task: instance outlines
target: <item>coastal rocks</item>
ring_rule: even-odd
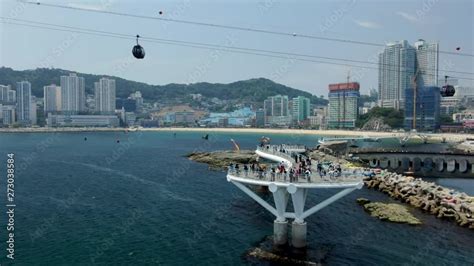
[[[279,255],[268,251],[263,250],[262,248],[256,247],[248,252],[248,256],[254,257],[258,259],[267,261],[279,264],[288,265],[321,265],[321,264],[309,261],[301,260]]]
[[[432,182],[428,182],[418,178],[382,171],[381,173],[365,180],[367,187],[379,190],[393,198],[409,204],[426,212],[435,215],[439,218],[455,221],[458,225],[474,229],[474,197],[469,196],[465,193],[463,193],[442,187]]]
[[[398,204],[392,203],[370,202],[370,200],[362,198],[357,199],[357,203],[363,206],[366,211],[370,213],[371,216],[379,218],[381,220],[393,222],[398,223],[406,223],[412,225],[417,225],[421,224],[421,221],[411,214],[405,206]]]
[[[369,200],[365,198],[358,198],[356,201],[358,204],[363,206],[364,205],[371,202],[369,201],[371,200]]]
[[[384,123],[384,119],[381,117],[373,117],[365,123],[361,129],[365,131],[387,131],[391,129],[392,128],[388,125]]]
[[[189,159],[194,161],[208,164],[210,169],[215,170],[221,170],[226,169],[227,166],[232,163],[246,164],[257,163],[257,156],[254,151],[246,150],[241,150],[240,152],[230,151],[225,151],[203,152],[194,152],[185,156]]]

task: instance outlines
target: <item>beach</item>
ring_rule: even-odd
[[[301,135],[310,135],[330,137],[373,137],[377,138],[390,137],[400,137],[405,136],[408,132],[384,132],[370,131],[348,130],[320,130],[298,129],[257,128],[203,128],[197,127],[193,128],[175,127],[145,128],[134,129],[120,128],[88,127],[63,127],[59,128],[37,127],[35,128],[0,128],[0,133],[40,133],[53,132],[57,133],[64,132],[86,132],[137,131],[178,132],[182,132],[227,133],[256,133],[264,135],[267,134],[281,134],[290,135],[294,134]],[[467,138],[474,138],[474,134],[439,133],[429,135],[435,135],[435,137],[441,139],[446,138],[447,141],[463,141]],[[425,135],[428,133],[420,133]]]

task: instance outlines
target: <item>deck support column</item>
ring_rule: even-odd
[[[288,222],[285,216],[288,200],[288,195],[287,191],[285,187],[278,187],[273,183],[269,185],[269,189],[273,194],[277,214],[274,223],[274,232],[273,241],[275,245],[285,245],[288,240]]]
[[[294,210],[295,219],[292,224],[292,235],[291,233],[292,241],[292,246],[296,248],[302,248],[306,247],[307,224],[306,223],[303,216],[306,197],[307,195],[307,189],[305,188],[297,187],[291,184],[287,187],[287,191],[291,194]]]
[[[296,248],[302,248],[306,247],[307,243],[307,222],[299,223],[295,221],[292,224],[292,246]]]
[[[286,245],[288,241],[288,222],[287,220],[283,221],[278,221],[278,219],[276,219],[275,221],[274,219],[274,224],[273,243],[277,246]]]

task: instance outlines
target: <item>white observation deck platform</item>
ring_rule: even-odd
[[[276,217],[274,221],[274,233],[273,240],[275,245],[285,245],[288,241],[288,219],[293,219],[291,231],[292,246],[298,248],[302,248],[306,246],[307,225],[304,219],[345,196],[355,190],[363,187],[363,172],[350,169],[343,169],[335,175],[332,172],[329,176],[321,175],[317,170],[315,162],[301,154],[307,150],[304,146],[276,145],[266,145],[256,149],[256,154],[260,157],[284,165],[287,171],[281,173],[272,169],[255,169],[239,167],[230,167],[227,176],[227,180],[232,183],[266,209]],[[309,208],[305,209],[306,197],[309,189],[324,189],[332,188],[341,190],[332,196]],[[275,206],[273,206],[259,196],[246,185],[266,186],[273,195]],[[311,172],[301,173],[289,173],[288,170],[298,165],[297,161],[304,160],[311,163],[308,166]],[[290,195],[292,200],[294,212],[286,212],[288,202]]]

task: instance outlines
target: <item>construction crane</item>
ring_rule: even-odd
[[[411,83],[412,81],[413,91],[413,117],[412,126],[412,130],[416,130],[416,113],[417,95],[417,79],[419,72],[419,67],[416,71],[415,75],[412,78]]]
[[[343,91],[343,125],[344,129],[346,127],[345,122],[346,124],[346,93],[349,88],[350,76],[350,69],[348,72],[347,79],[346,90]]]

